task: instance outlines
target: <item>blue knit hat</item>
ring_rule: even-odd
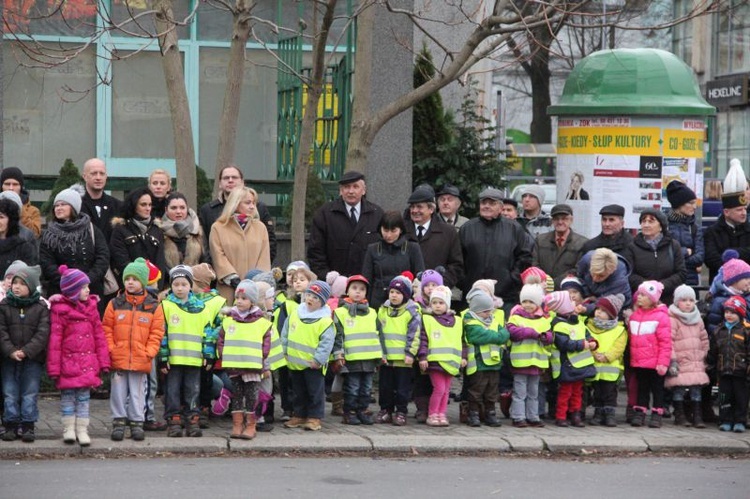
[[[319,280],[315,280],[307,288],[306,292],[313,294],[319,298],[325,306],[327,301],[331,295],[331,289],[329,285],[324,281]]]
[[[407,301],[412,297],[412,284],[410,280],[406,277],[402,275],[398,275],[392,279],[388,286],[388,290],[394,289],[401,293],[404,297],[404,300]]]

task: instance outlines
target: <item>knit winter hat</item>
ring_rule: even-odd
[[[583,296],[584,292],[583,284],[579,278],[574,276],[564,278],[561,282],[560,287],[561,290],[576,289]]]
[[[275,295],[275,289],[266,282],[264,281],[253,281],[256,285],[258,290],[259,302],[259,306],[262,305],[263,300],[267,298],[273,298]],[[261,306],[262,310],[265,308]]]
[[[566,291],[556,291],[549,294],[545,297],[545,301],[548,308],[556,312],[561,315],[568,315],[574,313],[574,305],[570,296]]]
[[[641,223],[645,217],[650,215],[656,219],[660,225],[663,233],[666,234],[669,230],[669,225],[667,217],[664,212],[659,209],[653,208],[648,208],[641,211],[639,218],[639,223]]]
[[[4,182],[8,179],[13,179],[19,182],[23,190],[24,184],[24,177],[22,172],[19,168],[15,167],[5,167],[0,172],[0,189]]]
[[[325,304],[331,296],[331,289],[329,285],[325,282],[320,280],[314,280],[307,288],[306,292],[313,294],[320,299],[323,304]]]
[[[39,265],[31,266],[24,264],[23,266],[18,268],[13,278],[20,278],[27,286],[32,294],[37,290],[40,284],[41,269]]]
[[[639,285],[635,294],[636,299],[639,294],[643,294],[647,296],[654,303],[658,303],[664,288],[663,284],[658,281],[650,280],[652,281],[644,281]]]
[[[6,270],[4,277],[14,276],[20,269],[26,266],[26,263],[20,260],[15,260],[10,264]]]
[[[189,266],[180,264],[172,268],[169,273],[170,283],[176,279],[181,277],[187,279],[191,286],[191,288],[194,282],[194,277],[191,269]]]
[[[148,268],[149,272],[148,277],[148,287],[156,287],[159,281],[161,280],[162,276],[161,270],[149,260],[146,260],[146,264]]]
[[[77,300],[81,291],[86,285],[90,284],[90,280],[86,274],[80,270],[68,267],[65,265],[59,265],[58,270],[61,276],[60,281],[60,285],[61,293],[66,297],[72,300]]]
[[[309,270],[309,266],[306,262],[302,261],[294,261],[290,263],[289,263],[286,269],[287,273],[295,271],[304,268]]]
[[[149,269],[147,265],[147,262],[144,258],[140,257],[127,265],[123,271],[122,275],[123,283],[127,277],[132,276],[136,278],[142,285],[144,289],[148,286],[149,278]]]
[[[730,286],[745,278],[750,278],[750,265],[740,259],[735,258],[725,262],[721,268],[724,281],[724,284]]]
[[[212,281],[216,279],[216,275],[211,267],[208,263],[202,263],[191,267],[194,277],[194,283],[193,288],[194,292],[202,292],[205,290],[210,288]]]
[[[267,283],[271,287],[276,287],[276,285],[283,276],[283,271],[278,267],[274,267],[269,271],[265,272],[261,272],[252,277],[252,280],[256,282],[263,282]]]
[[[520,302],[526,301],[530,301],[536,304],[536,305],[541,306],[544,300],[544,294],[543,289],[540,284],[527,284],[522,287],[519,297]]]
[[[493,297],[495,293],[495,285],[497,284],[497,280],[493,279],[482,279],[475,281],[472,285],[472,289],[478,289],[486,293],[488,296]],[[468,301],[468,294],[467,299]]]
[[[259,290],[256,283],[249,279],[245,279],[240,282],[235,290],[235,296],[244,295],[252,304],[257,304],[259,300]]]
[[[540,206],[544,204],[545,198],[545,193],[544,189],[540,186],[535,184],[529,184],[524,187],[522,195],[529,194],[537,198],[539,202]]]
[[[423,289],[428,283],[433,282],[439,286],[443,286],[443,276],[435,270],[428,269],[423,272],[422,273],[420,281],[421,283],[421,289]]]
[[[54,200],[53,206],[59,202],[64,202],[72,207],[77,216],[80,212],[82,203],[82,199],[80,193],[70,188],[66,188],[68,189],[64,189],[57,194]]]
[[[747,315],[747,304],[745,300],[742,296],[738,295],[732,296],[723,303],[724,310],[731,310],[738,314],[742,318],[740,319],[745,319]]]
[[[547,275],[543,270],[538,267],[529,267],[521,273],[521,279],[523,284],[541,284],[546,287]]]
[[[388,287],[388,290],[394,289],[401,293],[404,297],[404,301],[408,301],[412,296],[412,283],[407,277],[402,275],[398,275],[391,280]]]
[[[613,319],[617,318],[621,310],[625,300],[624,295],[620,294],[614,295],[607,295],[599,298],[595,303],[595,307],[603,310]]]
[[[331,292],[333,297],[339,297],[343,296],[346,292],[347,286],[347,277],[340,275],[340,273],[336,271],[329,271],[326,275],[326,282],[331,288]]]
[[[434,288],[430,296],[430,303],[432,303],[435,299],[439,299],[446,303],[447,306],[450,307],[452,294],[451,289],[445,286],[441,285]]]
[[[246,273],[245,278],[246,279],[253,280],[255,276],[256,276],[262,273],[263,271],[259,269],[251,269]]]
[[[467,299],[469,306],[469,310],[474,313],[479,313],[494,309],[494,305],[492,297],[480,289],[472,289],[467,295]]]
[[[20,196],[14,191],[7,191],[0,192],[0,199],[7,199],[14,202],[19,208],[19,213],[23,206],[23,202]]]
[[[677,180],[674,180],[669,183],[666,189],[667,197],[668,201],[673,209],[676,209],[696,199],[695,193],[685,184]]]
[[[362,275],[358,274],[352,276],[347,279],[346,286],[346,292],[348,292],[349,287],[351,283],[356,282],[360,282],[365,284],[367,290],[369,290],[369,285],[370,287],[369,281]]]
[[[694,302],[696,299],[696,294],[693,288],[687,285],[683,284],[675,289],[673,297],[673,302],[676,306],[681,299],[692,299]]]

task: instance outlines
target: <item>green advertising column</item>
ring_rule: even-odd
[[[559,103],[548,108],[548,113],[557,117],[557,187],[558,201],[570,204],[574,211],[574,230],[591,238],[600,232],[599,211],[603,206],[615,203],[625,207],[625,227],[637,229],[639,214],[645,208],[668,206],[665,191],[669,182],[676,179],[682,181],[695,191],[700,204],[703,191],[703,162],[706,152],[706,117],[715,114],[715,109],[702,98],[693,70],[672,53],[654,49],[618,49],[597,52],[581,60],[568,77]]]

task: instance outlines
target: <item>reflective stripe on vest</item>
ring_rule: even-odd
[[[301,320],[295,311],[288,319],[289,323],[287,339],[286,352],[287,367],[292,370],[302,370],[310,368],[310,362],[314,359],[314,355],[319,344],[321,335],[332,325],[332,319],[327,317],[319,319],[311,323],[306,323]],[[324,371],[327,364],[322,365]]]
[[[595,366],[597,370],[597,375],[592,379],[595,381],[599,380],[604,381],[617,381],[622,374],[624,368],[622,356],[608,363],[600,363],[595,361]],[[606,354],[612,347],[621,334],[626,334],[625,329],[623,325],[618,324],[616,327],[606,331],[601,331],[591,335],[597,340],[598,344],[597,350]]]
[[[544,369],[549,368],[549,363],[550,351],[543,346],[538,339],[531,338],[520,341],[513,341],[511,344],[510,355],[511,367],[518,368],[536,367]],[[551,330],[551,317],[539,317],[532,319],[526,318],[519,315],[514,315],[509,318],[508,324],[512,324],[522,327],[530,328],[535,330],[541,334]]]
[[[446,372],[454,376],[458,374],[462,358],[462,339],[463,333],[461,320],[457,316],[454,325],[450,327],[444,326],[437,322],[433,316],[429,315],[424,315],[423,321],[428,340],[428,349],[427,360],[438,363]]]
[[[586,339],[586,329],[585,325],[579,322],[572,324],[565,322],[557,322],[554,327],[553,332],[557,334],[567,335],[573,341],[582,341]],[[594,364],[594,359],[590,350],[586,349],[581,351],[567,352],[567,358],[573,368],[580,369]]]
[[[377,314],[371,307],[366,315],[358,315],[354,317],[350,316],[347,307],[339,307],[334,312],[343,327],[344,332],[343,337],[344,356],[346,361],[359,361],[366,360],[381,359],[383,354],[377,330]]]
[[[271,341],[269,353],[267,359],[268,368],[272,371],[276,370],[287,365],[279,335],[273,327],[271,333]]]
[[[386,358],[390,361],[403,361],[406,356],[406,344],[408,328],[412,316],[404,307],[400,310],[398,315],[394,317],[390,315],[391,308],[381,307],[377,314],[384,340]],[[409,353],[414,357],[416,357],[419,344],[419,333],[417,331],[409,348]]]
[[[273,313],[273,320],[274,326],[279,334],[282,331],[284,324],[280,322],[280,318],[282,307],[286,312],[286,320],[288,321],[290,316],[295,312],[299,304],[293,300],[287,299],[281,303],[279,307],[276,308]]]
[[[181,309],[176,303],[166,300],[162,302],[167,331],[167,341],[169,349],[169,363],[176,366],[186,366],[199,367],[203,365],[203,355],[202,351],[205,327],[209,320],[208,314],[205,307],[199,312],[192,313]]]
[[[488,344],[486,345],[480,345],[478,350],[483,363],[487,366],[497,366],[501,363],[502,357],[501,345]],[[468,310],[463,313],[464,323],[467,326],[473,325],[497,331],[501,324],[497,321],[503,317],[493,313],[493,320],[489,326],[473,317],[468,316]],[[473,375],[477,370],[478,366],[476,358],[476,346],[467,341],[468,350],[466,371],[467,375]]]
[[[263,338],[273,323],[263,317],[251,323],[245,323],[237,321],[231,317],[226,317],[222,322],[222,328],[224,332],[224,340],[222,352],[222,368],[229,368],[263,370]]]

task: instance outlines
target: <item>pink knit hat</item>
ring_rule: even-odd
[[[60,284],[61,293],[67,298],[73,300],[77,300],[81,291],[86,285],[90,284],[90,280],[86,274],[80,270],[68,267],[65,265],[59,265],[58,270],[61,275]]]
[[[736,283],[743,278],[750,278],[750,266],[744,261],[737,258],[729,260],[721,266],[724,283],[725,285],[730,286]]]
[[[545,298],[545,302],[548,308],[549,309],[554,311],[561,315],[568,315],[574,313],[574,305],[568,291],[557,291],[548,294]]]
[[[331,292],[332,296],[339,298],[346,293],[347,281],[347,277],[341,275],[336,271],[331,271],[326,274],[326,280],[327,284],[331,287]]]
[[[637,289],[636,293],[634,295],[634,300],[637,300],[637,296],[640,294],[644,294],[654,303],[658,303],[664,288],[663,284],[660,281],[645,281],[640,284]]]
[[[521,279],[523,284],[534,284],[536,283],[541,284],[546,288],[547,274],[543,270],[537,267],[529,267],[521,273]]]

